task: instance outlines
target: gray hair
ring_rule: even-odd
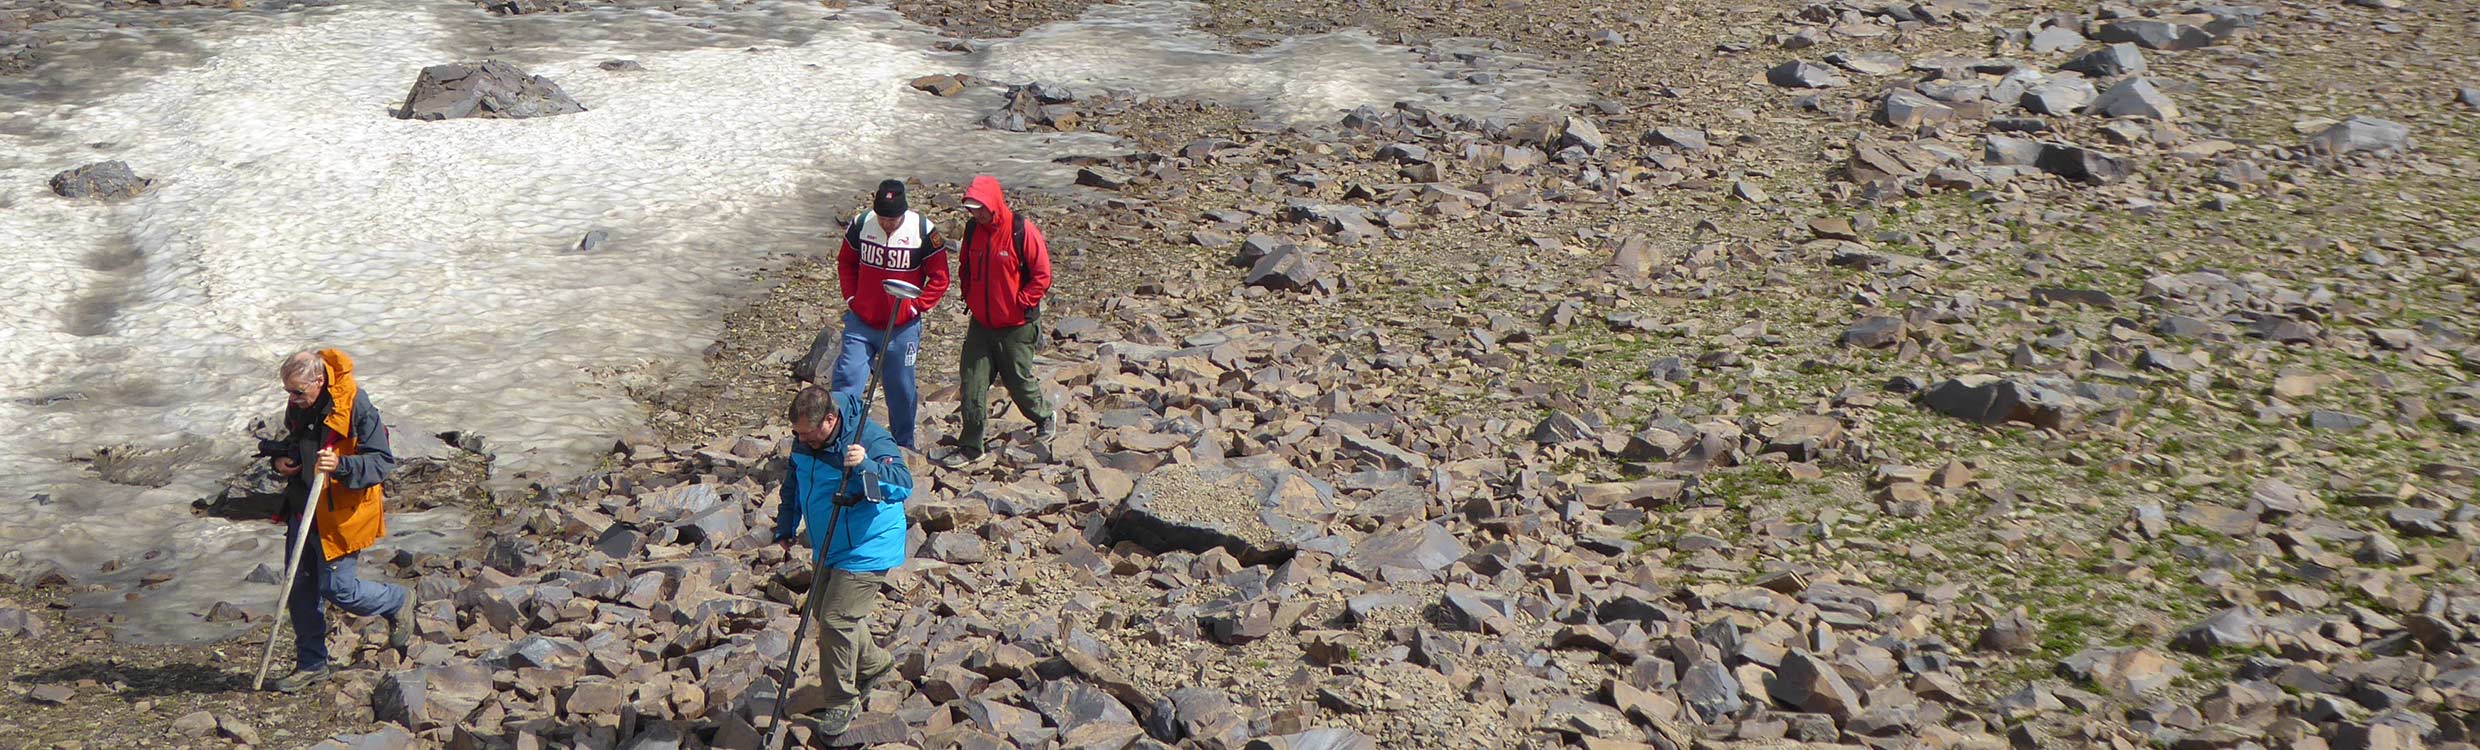
[[[324,362],[316,350],[301,350],[287,357],[280,368],[280,376],[287,381],[315,377],[324,382],[325,377]]]

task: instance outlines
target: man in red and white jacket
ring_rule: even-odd
[[[1033,373],[1034,351],[1040,339],[1041,304],[1053,280],[1047,244],[1039,228],[1009,207],[997,179],[987,175],[974,177],[965,193],[965,207],[973,215],[958,250],[963,296],[971,320],[960,353],[961,432],[952,461],[971,461],[983,454],[988,406],[987,391],[994,375],[1004,384],[1022,413],[1034,422],[1036,439],[1048,438],[1053,430],[1053,414]]]
[[[913,448],[918,395],[915,378],[921,319],[946,293],[951,279],[944,244],[932,221],[908,209],[905,183],[891,179],[882,181],[874,192],[871,209],[850,220],[838,253],[838,279],[847,308],[840,337],[823,330],[793,374],[804,383],[813,381],[820,367],[833,357],[830,392],[858,395],[867,382],[870,359],[885,351],[881,375],[888,411],[887,427],[899,447]],[[897,300],[886,293],[880,284],[889,279],[906,281],[923,289],[917,300]]]

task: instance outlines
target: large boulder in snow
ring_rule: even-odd
[[[437,65],[424,68],[397,117],[432,121],[456,118],[531,118],[584,112],[587,108],[564,93],[556,83],[495,59],[480,62]]]

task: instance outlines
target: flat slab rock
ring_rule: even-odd
[[[424,67],[397,116],[404,119],[431,121],[460,118],[515,119],[582,113],[587,108],[569,96],[555,83],[542,76],[531,75],[513,65],[494,59],[475,63],[457,63]]]
[[[1340,555],[1349,551],[1349,543],[1326,532],[1323,521],[1335,515],[1333,486],[1286,468],[1182,465],[1164,466],[1143,476],[1108,524],[1114,541],[1131,541],[1158,553],[1172,551],[1202,552],[1220,547],[1247,565],[1280,564],[1302,549],[1315,549]]]
[[[1295,734],[1261,737],[1249,741],[1244,747],[1248,750],[1375,750],[1380,746],[1375,739],[1346,728],[1317,728]]]

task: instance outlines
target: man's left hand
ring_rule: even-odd
[[[866,460],[867,455],[864,448],[856,444],[847,447],[844,453],[843,466],[847,468],[857,467]]]
[[[337,467],[339,462],[339,456],[332,448],[318,452],[315,467],[316,474],[331,474]]]

